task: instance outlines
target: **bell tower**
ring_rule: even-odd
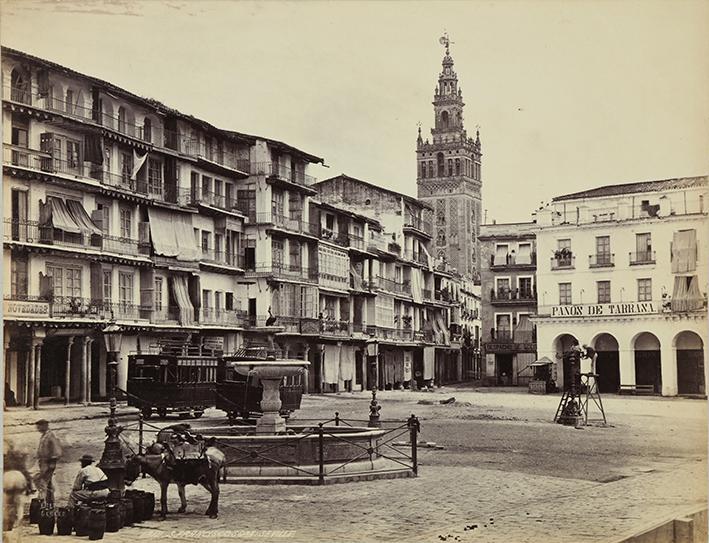
[[[475,139],[468,137],[464,125],[462,91],[459,87],[457,75],[453,68],[454,62],[450,54],[450,40],[446,34],[439,41],[446,49],[434,94],[434,125],[431,129],[431,139],[423,140],[420,126],[417,141],[417,176],[418,198],[434,208],[434,226],[433,247],[436,258],[445,260],[460,273],[479,282],[479,245],[478,241],[481,213],[481,144],[478,130]]]

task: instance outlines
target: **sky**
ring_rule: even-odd
[[[445,2],[284,1],[120,0],[106,1],[0,0],[0,42],[111,82],[141,96],[150,97],[223,128],[275,138],[325,159],[328,168],[316,167],[312,173],[323,179],[343,173],[416,196],[416,127],[420,121],[425,138],[433,123],[432,101],[444,51],[438,40],[447,31],[466,107],[464,118],[469,135],[480,129],[483,154],[483,201],[487,222],[529,221],[530,213],[553,196],[608,184],[706,174],[709,170],[709,1],[467,1]]]

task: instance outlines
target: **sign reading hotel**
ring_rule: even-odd
[[[654,314],[659,312],[659,307],[655,302],[650,301],[646,302],[634,302],[598,304],[559,305],[551,307],[551,317],[564,317],[579,318],[588,317],[634,315]]]
[[[5,317],[16,318],[49,318],[49,302],[28,301],[4,300],[3,309]]]

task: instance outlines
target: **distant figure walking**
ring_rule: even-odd
[[[26,454],[16,448],[13,442],[9,440],[5,440],[3,471],[4,513],[3,526],[3,531],[11,531],[18,521],[23,509],[22,498],[24,494],[29,494],[34,491],[31,477],[27,468],[27,461]]]
[[[62,455],[62,448],[59,440],[49,428],[49,422],[43,419],[39,419],[35,425],[40,435],[37,453],[37,457],[39,466],[39,472],[35,479],[35,483],[39,492],[39,497],[49,503],[54,503],[54,490],[53,477],[58,461]]]

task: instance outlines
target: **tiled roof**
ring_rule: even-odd
[[[584,191],[554,197],[551,201],[556,201],[613,196],[626,194],[652,192],[657,192],[703,186],[707,186],[708,182],[708,176],[697,176],[693,177],[675,178],[662,180],[638,182],[625,184],[612,185],[608,185]]]
[[[357,183],[359,183],[372,188],[376,190],[402,198],[405,202],[428,209],[433,210],[433,207],[423,201],[416,198],[373,183],[358,179],[343,173],[337,176],[320,181],[313,186],[329,184],[338,180],[351,181]]]

